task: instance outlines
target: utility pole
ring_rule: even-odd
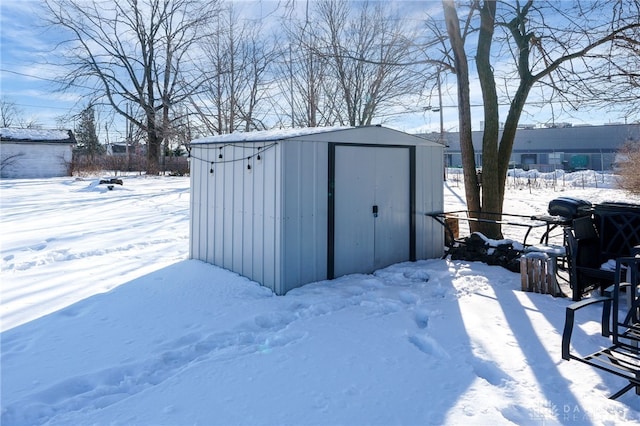
[[[443,165],[444,163],[443,177],[446,182],[447,178],[447,161],[446,146],[444,140],[443,110],[442,100],[442,96],[440,72],[440,68],[438,68],[437,75],[437,82],[438,96],[439,104],[438,102],[439,122],[440,127],[439,132],[439,138],[438,142],[444,146],[443,153],[444,151]]]

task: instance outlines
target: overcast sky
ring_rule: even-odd
[[[60,40],[60,34],[44,27],[40,18],[42,12],[40,0],[1,0],[0,5],[1,57],[0,74],[0,89],[2,97],[6,100],[15,103],[26,119],[35,121],[46,128],[59,127],[58,120],[62,117],[78,113],[85,106],[81,91],[61,93],[56,91],[57,86],[55,81],[56,71],[51,62],[55,62],[55,56],[52,52],[55,42]],[[622,115],[581,112],[572,115],[560,114],[559,108],[553,108],[549,105],[532,105],[522,115],[521,123],[529,123],[539,125],[551,122],[569,122],[575,124],[604,124],[614,122],[624,122]],[[424,105],[425,112],[399,117],[385,125],[412,133],[419,131],[438,131],[440,126],[439,121],[440,112],[428,111],[428,105]],[[457,131],[457,111],[454,87],[455,81],[450,75],[443,85],[443,106],[442,111],[445,131]],[[416,10],[440,7],[440,3],[436,1],[415,1],[411,2],[397,2],[401,8],[407,7]],[[474,115],[472,125],[474,130],[479,130],[482,122],[480,103],[478,100],[472,110]],[[68,120],[61,126],[73,129],[74,124]],[[473,96],[479,99],[479,90],[472,89]],[[506,106],[501,109],[501,117],[506,117]],[[433,99],[432,106],[437,106],[437,99]]]

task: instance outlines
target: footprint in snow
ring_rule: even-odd
[[[409,271],[403,273],[404,277],[413,281],[418,282],[428,282],[430,277],[429,273],[428,271],[420,270],[413,270]]]
[[[408,337],[410,343],[417,347],[420,351],[428,355],[433,355],[439,358],[447,359],[451,357],[446,350],[434,339],[427,335],[415,335],[415,334]]]
[[[172,342],[165,342],[160,346],[161,350],[145,359],[109,367],[104,370],[69,378],[38,391],[15,403],[3,408],[0,418],[0,424],[37,424],[44,423],[60,412],[74,411],[92,401],[89,406],[95,408],[103,408],[167,380],[188,365],[205,359],[216,358],[222,359],[254,354],[267,355],[277,348],[291,344],[307,337],[305,332],[288,331],[287,326],[297,318],[293,312],[275,312],[256,316],[253,323],[232,331],[203,335],[199,333],[190,333]],[[14,351],[25,350],[28,345],[23,341],[3,342],[3,345],[11,344]],[[71,310],[67,310],[66,315],[80,314]]]
[[[34,251],[40,251],[46,248],[47,247],[47,243],[45,242],[41,242],[43,243],[36,244],[28,248],[31,250]]]
[[[399,297],[402,302],[408,305],[410,305],[415,304],[418,300],[418,296],[412,292],[408,291],[402,291],[399,293]]]
[[[493,362],[479,358],[474,358],[469,362],[472,367],[475,374],[489,383],[494,386],[502,386],[506,382],[514,380]]]
[[[72,306],[63,309],[57,312],[57,315],[65,317],[74,318],[80,316],[83,312],[83,310],[78,308],[77,307],[72,305]]]
[[[259,315],[254,318],[254,323],[263,329],[280,329],[284,328],[296,319],[296,315],[291,312],[273,312],[271,313]]]
[[[427,327],[428,326],[429,318],[429,311],[428,311],[424,309],[417,309],[414,314],[416,323],[416,324],[419,328],[423,329]]]

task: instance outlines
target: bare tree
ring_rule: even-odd
[[[403,25],[404,21],[395,16],[384,2],[363,3],[352,17],[350,3],[340,0],[326,0],[318,3],[321,44],[325,47],[323,53],[337,79],[337,88],[343,102],[343,110],[347,121],[342,124],[357,125],[370,125],[377,112],[391,108],[398,99],[404,98],[416,88],[419,76],[410,65],[398,66],[399,62],[410,63],[413,55],[411,36]]]
[[[467,203],[469,210],[494,219],[498,216],[488,213],[502,213],[506,176],[518,124],[530,93],[535,88],[544,89],[542,93],[550,101],[574,102],[596,99],[603,103],[610,100],[608,90],[614,88],[611,70],[625,65],[622,59],[631,53],[630,46],[637,46],[638,40],[635,35],[640,25],[640,15],[637,0],[610,2],[539,2],[527,1],[505,2],[474,0],[466,10],[466,16],[459,17],[453,0],[442,0],[453,68],[456,72],[458,92],[460,139]],[[469,57],[475,59],[477,77],[481,89],[485,124],[482,144],[482,191],[476,176],[475,154],[471,139],[470,82]],[[475,223],[471,230],[480,230],[492,237],[501,237],[500,226]],[[509,108],[506,118],[500,119],[498,105],[501,100],[508,101]],[[608,83],[603,85],[602,71],[607,69]],[[475,45],[470,41],[469,34],[478,35]]]
[[[335,109],[330,101],[337,100],[335,96],[329,97],[330,87],[336,85],[331,83],[327,61],[320,53],[320,39],[317,32],[318,24],[314,22],[309,2],[305,3],[304,18],[296,17],[297,11],[293,8],[287,9],[281,25],[287,32],[288,44],[280,51],[280,59],[277,69],[277,78],[276,82],[281,94],[281,99],[285,102],[277,102],[274,106],[282,117],[288,117],[281,119],[282,124],[294,127],[314,127],[331,125],[336,122]]]
[[[145,131],[147,140],[148,172],[157,172],[161,145],[170,128],[171,108],[183,102],[198,85],[195,76],[186,77],[189,70],[185,69],[190,61],[189,53],[206,34],[208,26],[215,13],[216,1],[204,2],[193,0],[125,0],[116,2],[99,0],[46,0],[50,25],[67,31],[69,38],[58,46],[63,52],[64,64],[68,71],[62,79],[65,89],[78,85],[91,85],[95,88],[92,103],[97,104],[104,99],[116,112]],[[144,113],[143,118],[130,114],[127,107],[130,103],[137,104]]]
[[[260,21],[252,20],[238,12],[231,2],[223,12],[218,15],[214,25],[214,32],[203,43],[203,59],[199,67],[208,77],[202,86],[202,90],[192,96],[192,102],[201,120],[211,133],[218,134],[231,133],[238,130],[247,131],[265,128],[260,106],[268,92],[270,70],[276,56],[277,45],[263,29]]]
[[[15,103],[11,101],[4,97],[0,98],[0,127],[10,127],[18,123],[21,113],[19,109]]]
[[[24,116],[24,112],[19,108],[15,102],[11,101],[4,97],[0,98],[0,127],[15,127],[29,129],[36,129],[41,128],[41,124],[35,119],[28,119]]]
[[[392,11],[388,4],[383,2],[352,2],[345,0],[323,0],[307,4],[303,19],[292,20],[288,27],[292,50],[282,54],[289,73],[288,79],[282,79],[281,90],[286,91],[285,81],[290,82],[291,97],[289,101],[293,123],[304,123],[309,126],[324,125],[370,125],[373,119],[403,104],[420,86],[421,77],[412,64],[416,55],[413,46],[413,35],[409,26]],[[305,115],[294,119],[296,111],[304,111]]]

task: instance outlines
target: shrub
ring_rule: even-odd
[[[117,175],[120,172],[137,172],[142,173],[142,171],[148,170],[146,157],[143,155],[132,154],[128,156],[116,155],[102,155],[90,156],[75,152],[73,158],[71,165],[72,174],[77,175],[85,175],[98,174],[104,172],[112,172]],[[189,174],[189,163],[187,157],[172,157],[164,157],[163,164],[158,165],[158,173],[181,176]]]
[[[635,194],[640,195],[640,175],[639,171],[640,159],[640,142],[632,142],[624,145],[618,152],[616,164],[620,178],[618,184],[620,188]]]

